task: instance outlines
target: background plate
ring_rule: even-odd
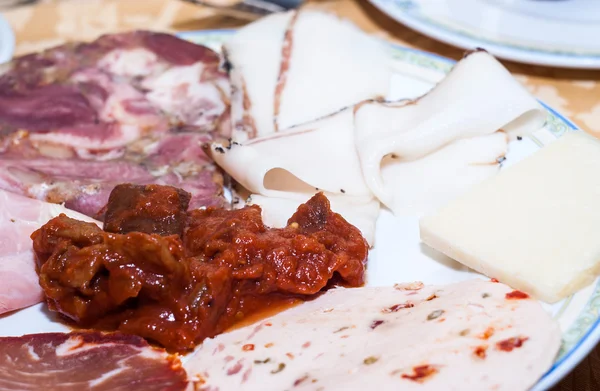
[[[15,48],[15,38],[12,29],[6,20],[5,20],[0,13],[0,64],[1,64],[11,59]]]
[[[409,217],[397,218],[384,209],[377,223],[376,247],[370,252],[367,275],[367,286],[386,286],[397,282],[420,281],[430,284],[444,284],[482,276],[421,244],[419,240],[418,219]],[[555,363],[532,390],[536,391],[545,390],[553,385],[577,365],[597,343],[600,338],[599,316],[600,310],[600,284],[597,282],[556,305],[543,305],[559,322],[562,332],[563,343]],[[454,61],[420,51],[390,45],[395,72],[390,98],[414,98],[426,92],[452,68]],[[45,304],[38,305],[0,317],[0,334],[6,336],[17,336],[29,333],[60,331],[69,331],[68,327],[57,321],[55,316],[47,310]],[[577,130],[574,124],[547,106],[548,114],[545,127],[530,138],[513,142],[504,165],[508,166],[533,153],[543,146],[555,140],[566,132]],[[202,31],[181,33],[181,37],[218,49],[232,31]]]
[[[532,64],[577,68],[600,69],[600,41],[596,38],[600,33],[600,1],[594,0],[545,1],[523,0],[519,1],[509,0],[369,0],[378,8],[396,20],[421,33],[443,42],[466,49],[481,47],[502,58]]]

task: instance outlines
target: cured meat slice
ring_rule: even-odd
[[[546,111],[510,74],[501,64],[485,51],[475,51],[463,58],[443,80],[429,92],[416,100],[396,103],[366,102],[357,107],[355,118],[357,148],[365,181],[372,192],[382,203],[398,214],[407,211],[412,204],[420,207],[412,212],[419,214],[433,210],[440,202],[446,201],[466,190],[468,186],[496,173],[499,168],[499,157],[503,157],[509,140],[521,136],[525,136],[541,128],[546,120]],[[449,172],[450,165],[456,168],[453,178],[460,172],[459,186],[447,186],[448,180],[438,180]],[[425,193],[441,195],[430,204],[425,204],[420,198]],[[417,187],[422,191],[412,193],[414,198],[409,200],[405,191],[412,192],[409,187],[419,181],[423,183]],[[444,150],[440,150],[459,140],[468,140]],[[483,138],[500,131],[507,135]],[[480,164],[490,165],[493,169],[481,169]],[[423,172],[413,170],[418,167],[427,171]],[[428,161],[418,162],[426,157]]]
[[[33,334],[19,337],[0,337],[0,390],[36,391],[42,389],[49,389],[57,391],[72,391],[89,390],[93,391],[112,390],[177,391],[185,389],[187,385],[186,374],[178,358],[167,354],[162,350],[151,347],[140,337],[122,334],[103,334],[96,332],[76,332],[68,334],[60,333]]]
[[[125,182],[141,185],[154,183],[182,188],[191,194],[190,204],[192,208],[207,206],[221,206],[225,204],[223,196],[223,177],[206,155],[201,151],[200,140],[196,137],[186,137],[174,136],[175,142],[168,138],[154,146],[156,152],[146,157],[103,161],[95,161],[71,159],[30,158],[0,156],[0,188],[20,194],[54,203],[64,203],[66,207],[96,218],[100,218],[99,213],[106,204],[113,188],[119,184]],[[173,150],[172,144],[190,142],[186,147]],[[199,154],[189,159],[185,157],[197,151]]]
[[[110,190],[118,183],[127,182],[143,185],[154,183],[174,185],[191,192],[191,206],[224,205],[221,175],[201,149],[202,145],[216,138],[218,133],[230,134],[229,109],[229,82],[226,74],[220,67],[220,55],[205,46],[196,45],[167,34],[138,31],[103,36],[90,43],[73,43],[14,59],[0,76],[0,167],[0,188],[47,201],[61,203],[93,217],[106,204]]]
[[[42,291],[39,285],[35,267],[35,261],[30,236],[33,232],[50,219],[62,213],[90,222],[95,221],[87,217],[58,205],[35,200],[0,190],[0,282],[0,314],[32,305],[42,300]]]
[[[239,183],[251,192],[274,197],[289,197],[290,193],[297,194],[313,194],[317,191],[323,191],[329,194],[345,195],[370,198],[371,193],[363,178],[354,137],[354,123],[352,109],[346,109],[330,116],[280,133],[275,133],[241,143],[234,142],[229,145],[212,143],[212,156],[216,163],[228,173]]]
[[[155,233],[163,236],[174,235],[182,236],[187,220],[187,211],[190,199],[190,194],[180,189],[168,186],[149,185],[145,186],[137,186],[129,184],[123,184],[116,186],[112,191],[106,209],[106,214],[104,224],[104,231],[118,233],[141,232],[151,234]]]
[[[340,213],[359,229],[372,246],[374,239],[375,222],[378,216],[379,208],[378,202],[372,195],[364,180],[356,148],[354,130],[354,115],[352,109],[345,109],[322,119],[292,128],[286,131],[252,139],[242,143],[232,142],[227,145],[214,142],[211,148],[212,156],[216,163],[253,195],[250,203],[261,206],[265,223],[271,227],[286,227],[287,218],[301,203],[305,202],[317,192],[324,191],[332,203],[332,208],[335,212]]]
[[[394,287],[334,289],[315,299],[253,325],[206,340],[183,365],[198,390],[315,390],[362,390],[371,389],[491,391],[524,391],[530,388],[552,364],[562,341],[559,326],[538,302],[524,295],[517,295],[506,285],[477,279],[443,286],[425,286],[421,283],[398,285]]]
[[[232,84],[234,92],[232,98],[232,113],[235,131],[233,137],[238,142],[251,138],[263,136],[317,119],[364,100],[386,96],[390,86],[391,76],[390,58],[385,44],[365,34],[348,21],[342,20],[331,14],[309,10],[302,10],[268,16],[241,29],[225,44],[225,52],[231,67]]]

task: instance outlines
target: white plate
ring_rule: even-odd
[[[411,28],[433,38],[452,45],[467,49],[482,47],[501,58],[533,64],[577,68],[600,69],[600,42],[597,38],[600,34],[600,1],[596,0],[390,0],[370,0],[373,4],[393,18]]]
[[[467,279],[477,275],[450,259],[437,254],[420,244],[418,233],[418,223],[416,219],[398,219],[385,210],[377,222],[376,246],[370,253],[368,266],[367,285],[382,286],[405,281],[421,281],[434,284],[443,284]],[[563,346],[553,367],[535,387],[535,391],[547,389],[570,371],[596,344],[600,337],[599,315],[600,307],[600,285],[597,280],[593,285],[558,304],[546,307],[557,319],[563,331]],[[416,97],[427,91],[453,67],[453,61],[437,56],[396,46],[389,46],[395,60],[396,73],[394,77],[391,98],[407,98]],[[0,335],[16,336],[28,333],[60,331],[68,331],[67,327],[56,321],[42,303],[0,318]],[[570,121],[548,108],[547,126],[532,137],[512,144],[505,164],[509,165],[533,153],[543,145],[576,128]],[[231,31],[182,32],[181,37],[218,49]]]
[[[1,64],[11,59],[15,48],[15,38],[12,29],[7,21],[0,14],[0,64]]]

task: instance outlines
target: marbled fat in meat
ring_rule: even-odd
[[[70,334],[60,333],[51,333],[27,335],[19,337],[0,337],[0,389],[4,390],[35,391],[43,389],[59,391],[74,391],[87,390],[94,391],[111,390],[177,391],[184,390],[187,385],[186,373],[177,357],[168,355],[162,350],[151,347],[140,337],[122,334],[103,334],[96,332],[75,332]]]
[[[192,207],[225,205],[222,188],[223,180],[221,173],[202,150],[202,145],[212,141],[220,133],[229,134],[229,82],[226,74],[220,67],[220,56],[209,48],[191,43],[167,34],[143,31],[104,35],[91,43],[76,42],[14,59],[0,77],[0,168],[0,188],[46,201],[60,203],[90,216],[96,216],[108,200],[108,194],[116,184],[127,182],[139,185],[156,183],[176,186],[190,192]]]

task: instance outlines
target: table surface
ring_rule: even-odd
[[[4,15],[15,30],[17,43],[16,54],[22,54],[53,46],[71,40],[91,40],[104,33],[135,29],[145,29],[165,31],[176,31],[232,28],[240,26],[247,22],[221,15],[213,10],[191,5],[177,0],[45,0],[37,3],[6,10]],[[536,96],[571,119],[583,129],[600,137],[600,71],[575,70],[526,65],[507,61],[503,61],[509,70]],[[394,21],[376,9],[365,0],[314,0],[309,5],[328,10],[351,20],[367,32],[400,44],[460,60],[463,50],[435,41]],[[600,391],[600,348],[596,348],[572,373],[551,391]]]

